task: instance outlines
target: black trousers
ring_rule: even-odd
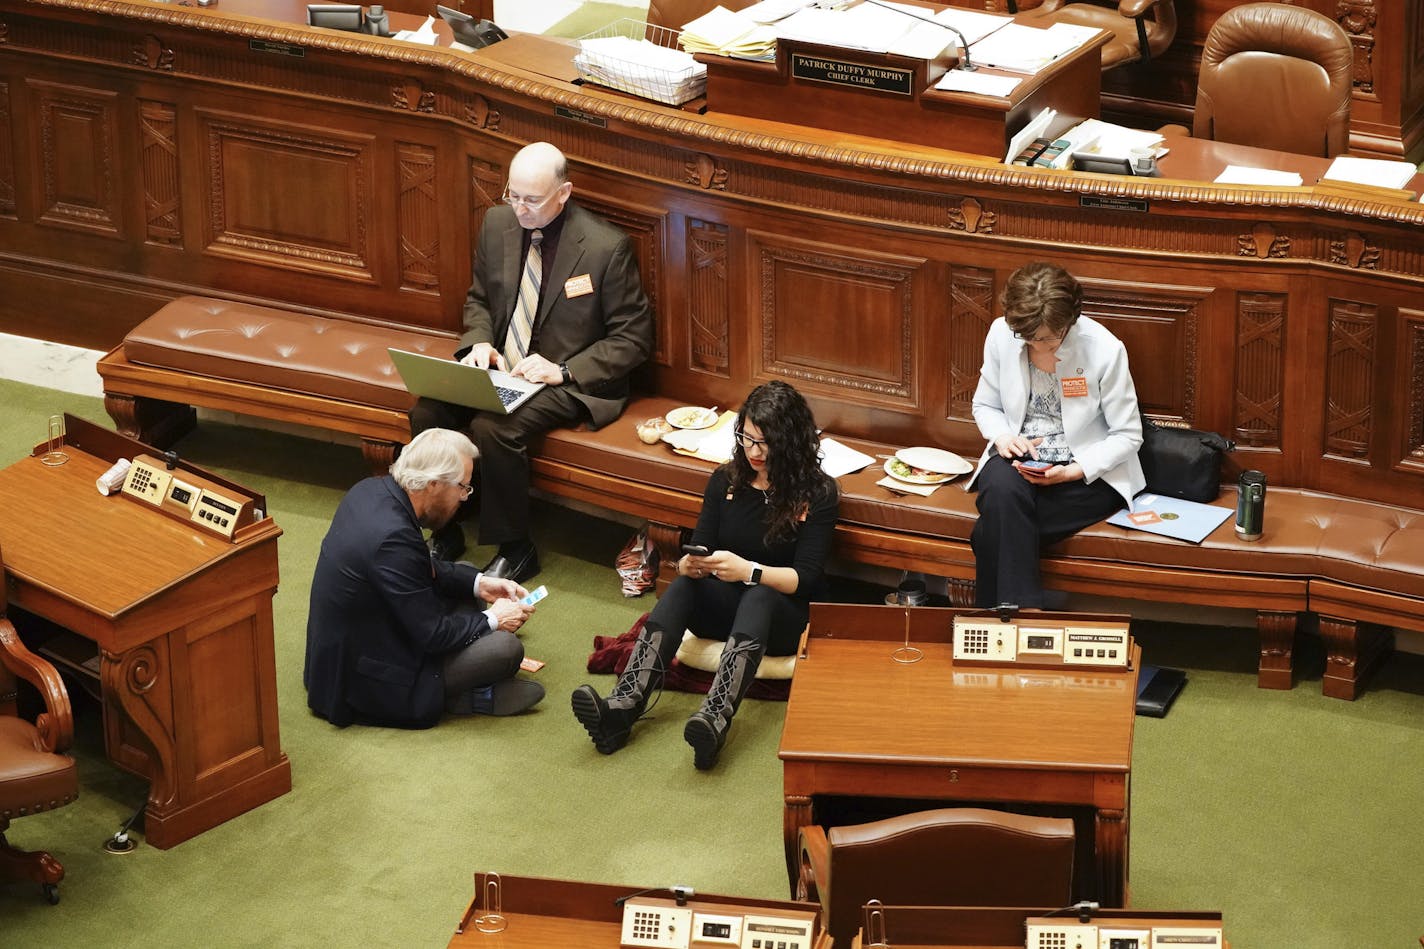
[[[665,631],[672,642],[671,651],[663,660],[670,661],[685,630],[691,630],[697,637],[726,641],[733,635],[758,642],[758,661],[763,654],[780,656],[794,654],[809,616],[808,604],[766,586],[730,583],[714,578],[696,578],[680,576],[665,591],[650,614],[647,625]]]
[[[1043,594],[1039,561],[1041,549],[1101,520],[1126,505],[1122,497],[1103,478],[1091,484],[1080,480],[1056,485],[1031,485],[1010,463],[995,453],[990,455],[976,481],[978,517],[970,538],[976,561],[976,606],[987,608],[1010,602],[1022,607],[1043,607]]]
[[[510,415],[497,415],[422,397],[409,413],[412,436],[430,428],[438,427],[467,432],[479,450],[477,468],[480,484],[479,542],[485,545],[527,540],[529,536],[529,463],[526,446],[530,439],[553,428],[572,426],[585,418],[583,406],[569,393],[556,386],[546,386]]]

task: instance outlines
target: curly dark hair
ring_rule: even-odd
[[[818,431],[812,412],[802,396],[793,386],[781,381],[771,381],[757,387],[747,397],[736,419],[736,432],[741,433],[745,422],[749,421],[759,429],[767,443],[768,455],[767,473],[770,483],[769,503],[771,511],[766,538],[768,542],[784,539],[794,534],[798,524],[812,504],[837,491],[836,483],[821,470]],[[730,487],[734,491],[748,489],[756,475],[738,441],[728,467]]]

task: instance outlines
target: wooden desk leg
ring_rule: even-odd
[[[1292,669],[1294,640],[1297,622],[1297,614],[1292,612],[1257,611],[1257,624],[1260,652],[1258,670],[1258,688],[1290,690],[1293,683]]]
[[[1354,700],[1361,684],[1368,674],[1392,649],[1392,632],[1376,624],[1360,622],[1321,615],[1319,619],[1320,632],[1327,651],[1326,668],[1322,683],[1322,692],[1326,697]]]
[[[786,796],[784,811],[784,840],[786,864],[789,882],[790,898],[795,900],[799,879],[799,832],[801,828],[810,824],[812,819],[812,799],[808,796]]]
[[[146,816],[157,816],[176,806],[178,794],[176,782],[175,734],[172,710],[171,677],[166,639],[159,639],[116,655],[106,650],[102,652],[101,679],[105,704],[110,707],[105,716],[106,743],[110,757],[130,770],[148,777],[150,784]],[[147,747],[135,747],[135,738]],[[145,836],[149,833],[146,819]]]
[[[1127,879],[1127,823],[1126,814],[1123,810],[1098,809],[1096,813],[1095,830],[1095,847],[1099,878],[1098,883],[1099,890],[1098,899],[1103,908],[1125,906]]]

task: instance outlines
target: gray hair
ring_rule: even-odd
[[[390,475],[407,492],[423,490],[433,483],[461,484],[464,476],[464,460],[478,458],[478,453],[474,445],[466,435],[449,429],[433,428],[420,433],[403,449],[398,459],[390,468]]]

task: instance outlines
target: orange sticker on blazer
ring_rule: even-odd
[[[1064,398],[1069,398],[1086,397],[1088,394],[1088,387],[1085,377],[1079,376],[1065,378],[1061,380],[1062,394]]]
[[[590,273],[568,279],[565,283],[564,291],[567,298],[573,298],[593,293],[593,286]]]

